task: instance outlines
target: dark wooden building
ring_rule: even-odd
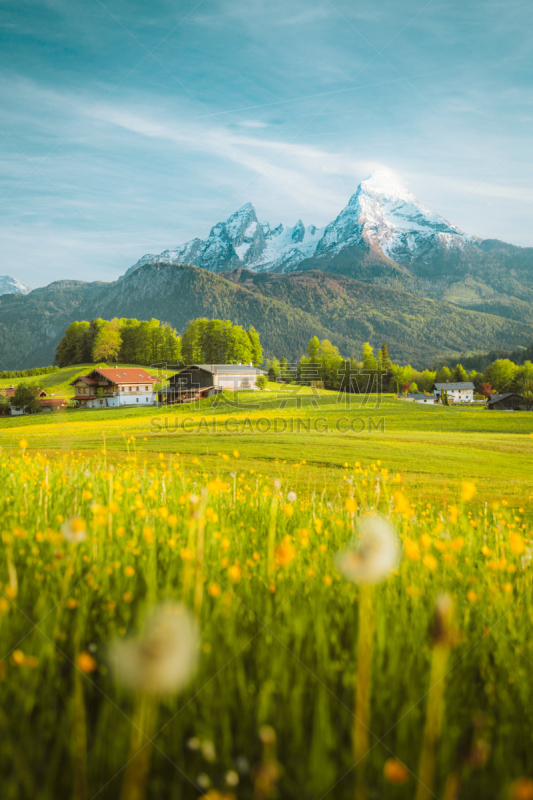
[[[509,393],[499,394],[495,394],[487,401],[487,407],[492,410],[525,410],[526,406],[524,399],[521,394],[510,392]]]
[[[167,403],[176,403],[189,402],[211,396],[225,390],[234,391],[255,390],[257,377],[265,373],[251,364],[228,365],[202,364],[200,365],[189,365],[170,377],[168,387],[160,392],[161,401]]]

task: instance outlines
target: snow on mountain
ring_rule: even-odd
[[[317,255],[324,253],[336,253],[353,244],[359,244],[362,240],[391,259],[400,263],[406,263],[430,250],[441,247],[448,249],[454,247],[462,248],[467,244],[473,244],[479,240],[465,233],[423,205],[415,196],[399,183],[393,174],[385,170],[379,170],[361,183],[347,205],[335,220],[327,226],[317,250]]]
[[[415,259],[443,249],[464,248],[467,244],[474,245],[480,240],[465,233],[426,207],[387,170],[380,169],[361,183],[337,218],[322,229],[312,226],[305,227],[300,219],[293,227],[278,226],[273,228],[267,223],[259,223],[253,205],[248,202],[225,222],[216,223],[206,240],[196,239],[157,255],[146,255],[127,271],[126,275],[147,263],[170,261],[191,264],[216,272],[243,267],[255,271],[287,272],[296,268],[301,261],[314,257],[333,257],[348,247],[357,246],[372,249],[401,264],[407,264]]]
[[[15,279],[8,276],[0,276],[0,295],[11,294],[21,294],[26,295],[31,291],[31,287],[28,286]]]
[[[323,232],[312,225],[305,228],[300,219],[294,227],[285,227],[281,224],[274,228],[258,222],[255,210],[251,203],[247,203],[224,222],[217,223],[212,229],[207,240],[195,239],[172,250],[165,251],[158,255],[147,255],[142,258],[125,273],[127,275],[147,263],[164,262],[175,262],[192,264],[213,272],[219,272],[242,267],[256,271],[268,271],[285,272],[295,267],[300,261],[313,255]]]

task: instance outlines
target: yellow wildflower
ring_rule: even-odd
[[[296,554],[295,548],[291,541],[291,537],[286,535],[276,549],[276,559],[277,563],[284,567],[289,565],[293,560]]]
[[[95,671],[97,668],[97,663],[93,657],[86,651],[82,651],[79,655],[77,661],[77,665],[83,672],[87,673]]]
[[[438,564],[437,559],[433,556],[431,554],[427,554],[423,559],[423,563],[427,568],[431,570],[435,570],[437,568]]]
[[[470,481],[463,481],[461,485],[461,499],[465,502],[469,501],[473,498],[476,491],[476,487],[474,483]]]
[[[346,500],[345,505],[346,511],[349,513],[354,513],[356,512],[358,507],[355,499],[350,497]]]

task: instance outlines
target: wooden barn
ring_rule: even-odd
[[[233,391],[246,390],[254,390],[256,386],[256,379],[265,373],[251,364],[241,365],[200,364],[187,366],[169,378],[169,386],[160,393],[160,400],[165,403],[178,403],[189,402],[211,396],[225,390]]]
[[[519,393],[508,392],[510,393],[499,394],[495,394],[487,401],[487,408],[493,410],[521,410],[526,408],[524,398]]]

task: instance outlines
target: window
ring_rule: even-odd
[[[136,400],[137,404],[139,402],[139,398],[137,396]]]

